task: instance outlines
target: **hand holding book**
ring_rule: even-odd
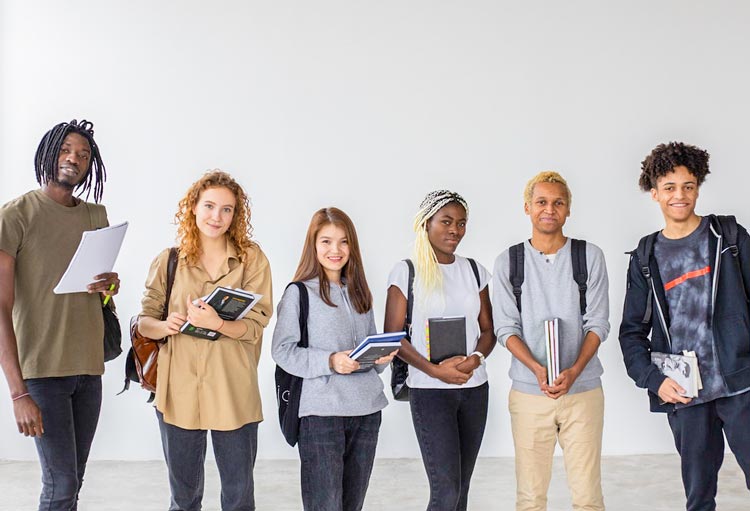
[[[224,322],[219,316],[215,309],[201,299],[193,300],[189,294],[186,299],[187,307],[187,322],[197,327],[217,331]]]
[[[334,373],[343,374],[349,374],[359,369],[360,365],[358,361],[352,359],[349,355],[353,350],[344,351],[332,353],[329,357],[329,366]]]
[[[465,356],[455,356],[442,361],[438,364],[433,364],[430,376],[441,380],[446,383],[459,385],[463,385],[471,378],[473,371],[469,373],[463,372],[456,367],[467,359]]]
[[[688,404],[693,399],[685,396],[686,390],[679,385],[676,381],[671,378],[667,377],[659,388],[658,393],[660,400],[664,403],[668,403],[677,404],[675,403]]]
[[[548,385],[544,392],[549,397],[556,399],[568,393],[571,387],[575,382],[580,373],[580,371],[574,366],[560,372],[557,378],[553,381],[552,385]]]

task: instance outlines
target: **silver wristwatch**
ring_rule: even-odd
[[[485,365],[485,358],[484,354],[479,351],[473,351],[470,356],[475,355],[477,355],[480,361],[480,366]]]

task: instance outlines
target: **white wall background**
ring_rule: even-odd
[[[411,252],[411,218],[424,193],[443,186],[461,192],[471,205],[470,228],[459,250],[490,268],[497,253],[531,232],[520,198],[526,180],[541,169],[558,169],[569,181],[575,197],[566,233],[599,243],[606,254],[610,272],[613,334],[601,349],[607,403],[604,454],[671,452],[673,448],[665,417],[649,414],[645,391],[636,389],[625,373],[616,336],[624,290],[625,254],[642,235],[660,227],[660,210],[636,188],[640,161],[657,143],[680,139],[709,149],[713,171],[704,188],[698,212],[734,212],[749,223],[744,149],[748,134],[750,75],[750,5],[742,1],[516,2],[480,1],[315,1],[257,2],[40,0],[0,2],[0,203],[35,187],[32,156],[43,133],[58,121],[92,119],[109,175],[104,197],[112,223],[128,219],[132,224],[117,266],[124,284],[117,302],[124,324],[136,312],[150,259],[174,240],[172,219],[178,199],[204,169],[219,167],[233,173],[252,195],[255,234],[272,263],[277,298],[293,274],[309,217],[320,206],[335,205],[350,213],[358,228],[381,325],[389,267]],[[148,459],[161,457],[156,421],[139,388],[116,398],[122,382],[124,358],[107,364],[101,421],[91,457],[95,459]],[[507,406],[509,352],[499,347],[488,361],[491,377],[491,409],[482,456],[513,455]],[[269,346],[272,321],[259,368],[266,420],[260,429],[260,458],[297,457],[278,432]],[[407,405],[395,402],[385,410],[378,455],[385,457],[419,456]],[[35,459],[34,443],[16,433],[7,391],[0,391],[0,459]]]

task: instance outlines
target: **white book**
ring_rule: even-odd
[[[547,320],[544,321],[545,337],[545,344],[547,360],[547,372],[548,384],[552,385],[554,381],[558,377],[560,372],[559,351],[559,322],[558,318]]]
[[[683,351],[683,354],[676,354],[656,352],[651,352],[651,360],[659,369],[661,373],[670,378],[680,385],[686,391],[682,396],[693,398],[698,396],[698,392],[703,388],[699,370],[697,355],[691,351]]]

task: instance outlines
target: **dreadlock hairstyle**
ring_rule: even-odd
[[[319,282],[320,294],[322,300],[329,306],[336,307],[330,297],[330,283],[322,266],[317,258],[316,242],[320,230],[327,225],[333,225],[343,230],[350,250],[349,259],[342,269],[342,276],[346,281],[349,297],[356,311],[361,314],[371,311],[373,299],[365,276],[357,234],[353,223],[349,216],[340,209],[333,207],[321,209],[314,213],[307,231],[302,253],[294,278],[295,281],[303,281],[317,278]]]
[[[539,173],[528,181],[524,190],[524,204],[531,204],[535,185],[539,183],[556,183],[561,185],[564,187],[567,198],[568,207],[570,207],[572,202],[572,194],[566,180],[558,173],[554,171],[544,171]]]
[[[106,180],[106,170],[100,154],[99,148],[94,139],[93,123],[86,120],[79,122],[74,119],[67,123],[57,124],[44,135],[37,149],[35,157],[35,170],[37,182],[41,185],[57,181],[58,171],[58,162],[60,149],[67,135],[74,133],[80,135],[86,139],[91,149],[91,157],[89,166],[86,170],[86,177],[75,187],[82,190],[78,193],[78,198],[86,191],[86,200],[88,200],[93,183],[94,201],[99,204],[103,191],[103,185]]]
[[[698,186],[702,185],[706,177],[710,173],[708,163],[710,156],[708,152],[697,147],[679,142],[671,142],[667,144],[660,144],[644,159],[641,165],[642,171],[639,178],[639,186],[642,191],[648,191],[656,187],[658,178],[673,172],[675,166],[685,166],[688,170],[697,180]]]
[[[241,262],[245,262],[247,249],[253,246],[250,204],[249,198],[241,186],[227,173],[218,169],[214,169],[206,172],[199,180],[192,184],[184,197],[180,200],[174,222],[178,225],[177,238],[180,254],[185,256],[189,264],[197,264],[202,250],[200,236],[200,232],[197,225],[194,209],[199,200],[202,193],[205,189],[223,187],[229,190],[234,194],[236,201],[234,213],[230,226],[225,234],[232,243],[237,252]]]
[[[427,194],[421,203],[415,217],[413,227],[416,234],[413,256],[416,276],[418,277],[421,290],[428,294],[436,290],[442,289],[442,275],[435,252],[429,240],[427,230],[427,223],[440,209],[451,203],[456,203],[463,207],[468,217],[469,209],[466,201],[460,194],[447,190],[437,190]]]

